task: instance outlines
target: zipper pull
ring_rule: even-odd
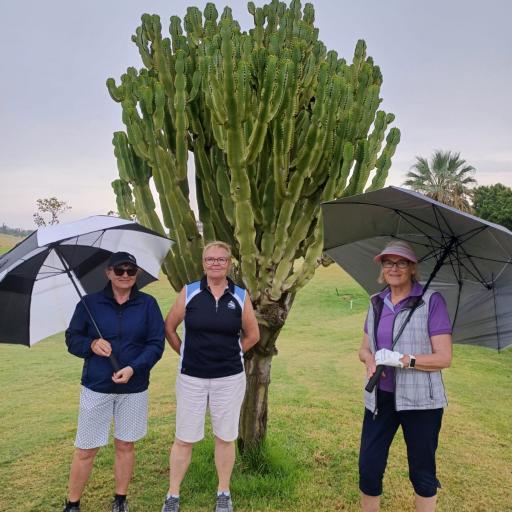
[[[373,420],[375,421],[378,414],[378,408],[376,408],[373,415]]]

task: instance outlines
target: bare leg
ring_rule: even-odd
[[[128,488],[132,477],[135,460],[135,454],[134,443],[114,439],[115,451],[115,462],[114,469],[116,488],[116,494],[125,495],[127,494]]]
[[[175,495],[179,495],[181,482],[182,482],[190,464],[192,453],[193,443],[187,443],[176,438],[172,446],[170,454],[170,479],[169,494]]]
[[[380,508],[380,496],[371,496],[361,493],[361,507],[363,512],[379,512]]]
[[[229,491],[230,480],[235,460],[235,445],[233,441],[226,442],[215,436],[215,463],[217,471],[219,483],[218,484],[218,491]]]
[[[436,508],[437,495],[428,498],[422,497],[416,494],[415,496],[415,500],[416,512],[434,512]]]
[[[68,490],[68,500],[74,502],[80,500],[85,487],[92,470],[94,459],[99,449],[100,448],[84,449],[76,448],[74,453],[69,477]]]

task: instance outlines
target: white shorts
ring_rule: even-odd
[[[177,401],[176,420],[176,438],[184,442],[193,443],[201,440],[204,436],[205,417],[207,404],[209,408],[214,435],[224,441],[234,441],[238,436],[238,431],[240,412],[246,389],[246,380],[245,371],[232,376],[212,379],[197,378],[182,374],[178,374],[176,381],[176,397]]]
[[[114,422],[114,437],[120,441],[134,442],[145,436],[147,432],[148,402],[148,390],[138,393],[116,394],[98,393],[82,386],[80,397],[79,415],[75,446],[82,449],[89,449],[107,445],[112,421]]]

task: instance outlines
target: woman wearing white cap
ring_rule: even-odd
[[[435,457],[443,412],[447,402],[440,369],[450,367],[452,356],[451,325],[444,299],[439,293],[430,289],[424,290],[417,280],[417,257],[407,242],[393,241],[373,259],[382,266],[379,281],[387,285],[383,291],[371,297],[359,358],[365,364],[368,379],[372,377],[378,365],[384,365],[385,369],[374,391],[365,393],[365,407],[359,461],[359,485],[362,495],[361,503],[363,512],[375,512],[379,510],[383,478],[390,446],[397,430],[401,425],[407,449],[410,479],[415,491],[416,512],[430,512],[435,510],[439,482],[437,478]]]

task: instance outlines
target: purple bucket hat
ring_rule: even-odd
[[[400,256],[414,263],[417,263],[417,258],[413,251],[409,248],[398,245],[390,245],[384,249],[384,250],[374,257],[374,262],[379,263],[381,262],[383,257],[389,255]]]

